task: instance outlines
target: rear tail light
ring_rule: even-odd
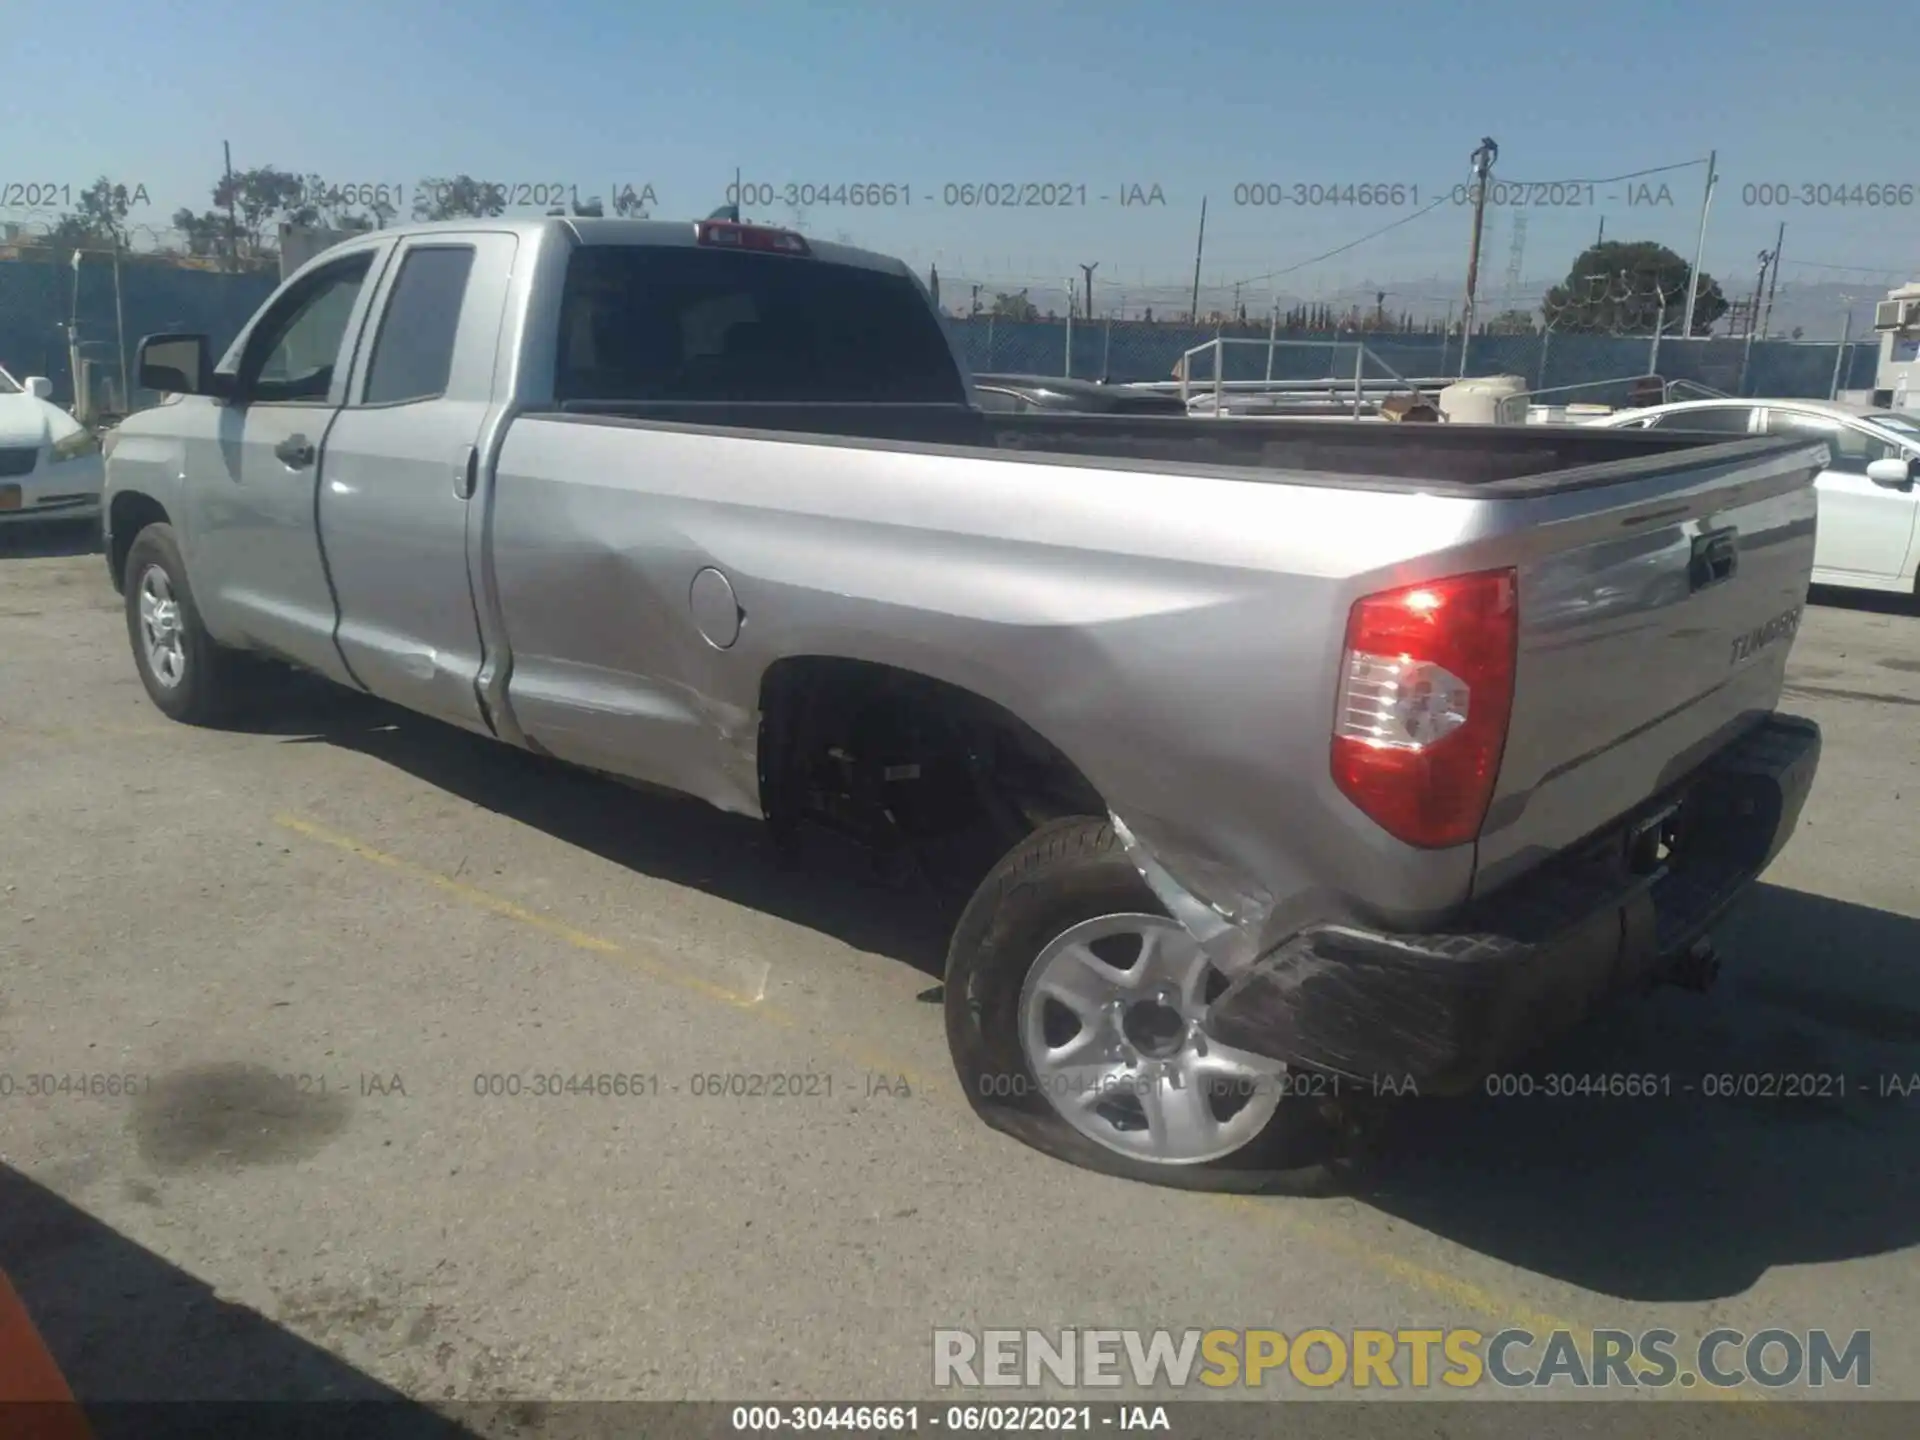
[[[1336,787],[1381,827],[1409,845],[1438,849],[1475,840],[1485,820],[1508,730],[1512,699],[1518,619],[1514,570],[1506,569],[1464,575],[1366,596],[1354,604],[1349,616],[1332,744],[1331,769]]]
[[[808,256],[811,252],[804,238],[797,233],[772,227],[750,225],[732,221],[704,220],[695,223],[696,243],[722,248]]]

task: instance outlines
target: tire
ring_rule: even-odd
[[[974,1112],[990,1125],[1038,1150],[1081,1167],[1175,1189],[1242,1193],[1328,1194],[1351,1190],[1364,1172],[1382,1112],[1349,1093],[1335,1097],[1325,1079],[1294,1073],[1267,1090],[1267,1119],[1229,1151],[1204,1158],[1158,1159],[1114,1147],[1150,1140],[1140,1099],[1101,1100],[1095,1109],[1120,1116],[1132,1135],[1081,1108],[1082,1124],[1069,1121],[1055,1095],[1069,1095],[1058,1073],[1044,1085],[1021,1036],[1033,1012],[1031,986],[1050,950],[1070,932],[1085,933],[1101,916],[1164,926],[1165,945],[1192,944],[1167,916],[1107,822],[1090,816],[1054,821],[1033,833],[1004,857],[978,888],[957,925],[947,961],[944,1007],[950,1054]]]
[[[240,654],[214,642],[200,618],[172,526],[157,522],[141,530],[128,550],[123,587],[129,640],[141,680],[154,706],[173,720],[210,727],[232,716],[241,698]],[[168,643],[158,644],[148,625],[157,622]],[[157,601],[163,613],[150,617],[142,606]]]

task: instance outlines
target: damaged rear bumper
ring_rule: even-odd
[[[1812,721],[1776,716],[1719,754],[1681,786],[1579,847],[1472,905],[1446,933],[1401,936],[1336,925],[1306,929],[1263,957],[1220,996],[1209,1012],[1208,1031],[1221,1042],[1298,1065],[1401,1088],[1410,1080],[1424,1094],[1457,1093],[1580,1021],[1607,999],[1666,976],[1782,847],[1794,829],[1818,764],[1822,736]],[[1656,847],[1671,842],[1664,860]]]

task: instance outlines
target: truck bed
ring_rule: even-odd
[[[1701,449],[1713,447],[1734,462],[1805,447],[1790,438],[1733,439],[1669,431],[1599,429],[1575,425],[1381,427],[1296,419],[1193,420],[1185,417],[986,413],[959,406],[573,401],[545,415],[586,424],[622,424],[690,432],[936,450],[985,449],[1055,455],[1240,479],[1492,497],[1561,493],[1668,468],[1666,461],[1699,462]]]

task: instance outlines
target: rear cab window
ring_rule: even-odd
[[[471,246],[415,246],[406,253],[382,318],[372,354],[363,401],[367,405],[394,404],[437,398],[445,394],[451,372],[460,315],[475,252]]]
[[[681,246],[582,246],[571,255],[563,295],[555,384],[557,401],[680,401],[963,404],[967,391],[944,330],[917,284],[906,275],[805,257]]]

